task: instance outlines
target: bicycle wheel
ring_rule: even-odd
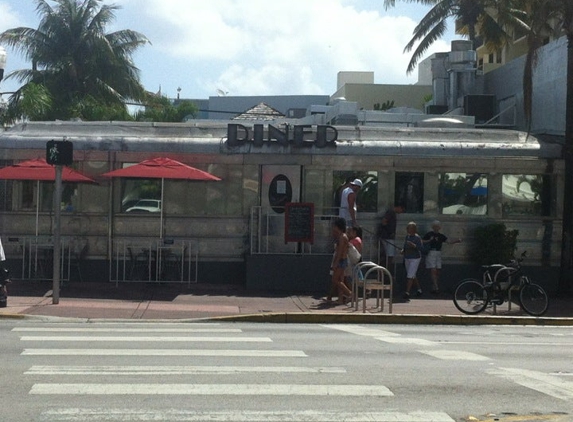
[[[522,286],[519,291],[519,296],[521,307],[525,312],[533,316],[541,316],[548,310],[548,297],[544,289],[539,285],[532,283],[527,283]]]
[[[488,303],[488,292],[480,282],[476,280],[470,279],[461,282],[456,289],[454,295],[454,304],[458,310],[466,314],[476,314],[483,311],[486,307]]]

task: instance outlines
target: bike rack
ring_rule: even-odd
[[[493,283],[502,283],[503,282],[498,282],[498,277],[505,273],[509,284],[504,288],[502,290],[501,288],[501,284],[499,284],[501,289],[502,291],[507,293],[508,311],[511,311],[511,304],[512,306],[511,298],[511,294],[512,290],[515,290],[519,288],[519,286],[515,285],[512,279],[512,274],[517,272],[516,268],[509,266],[504,266],[496,271],[493,279]],[[497,310],[497,304],[492,301],[493,309],[493,313],[496,314]]]
[[[389,313],[392,313],[393,282],[391,273],[385,268],[373,262],[360,262],[354,266],[353,270],[352,289],[352,297],[351,302],[356,312],[358,309],[358,289],[362,286],[362,292],[363,314],[366,310],[367,290],[376,291],[376,309],[379,308],[382,313],[384,309],[384,291],[389,291]],[[365,269],[365,273],[361,272]]]

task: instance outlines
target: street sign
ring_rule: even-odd
[[[48,164],[52,165],[63,166],[61,165],[70,166],[73,162],[73,143],[69,141],[58,141],[52,140],[47,142],[46,147],[46,160]]]

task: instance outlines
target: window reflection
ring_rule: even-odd
[[[439,196],[439,205],[442,214],[475,215],[487,215],[487,204],[488,186],[487,175],[482,173],[445,173],[440,175]]]
[[[424,191],[424,174],[417,172],[397,172],[395,177],[395,204],[400,204],[403,206],[406,213],[423,213]]]
[[[357,205],[357,210],[360,212],[377,212],[378,194],[378,173],[375,171],[333,171],[333,206],[337,213],[338,207],[340,207],[340,196],[343,189],[342,188],[348,180],[349,181],[359,178],[363,183],[363,187],[359,191],[356,199]]]
[[[122,187],[122,191],[121,212],[159,212],[161,208],[160,199],[161,201],[161,181],[158,179],[121,179]]]
[[[503,210],[504,216],[512,215],[514,216],[519,215],[538,216],[542,215],[542,195],[544,188],[544,177],[541,175],[529,175],[520,174],[516,175],[504,175],[502,187],[503,205]]]

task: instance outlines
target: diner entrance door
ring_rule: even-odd
[[[300,202],[301,194],[301,166],[295,165],[263,165],[261,173],[262,178],[261,183],[261,196],[260,200],[261,208],[261,219],[259,223],[264,234],[267,242],[264,248],[268,253],[292,253],[296,248],[296,244],[285,244],[284,239],[285,209],[285,204],[292,202]]]

